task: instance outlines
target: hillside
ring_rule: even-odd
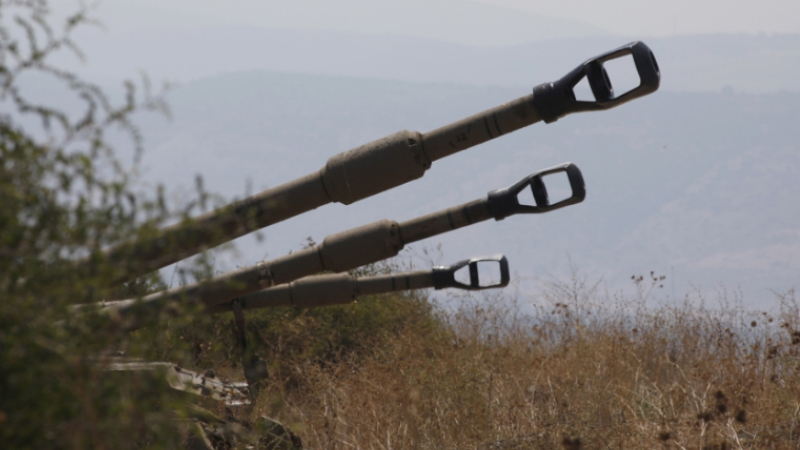
[[[411,36],[400,34],[291,29],[248,26],[217,26],[198,28],[155,27],[151,29],[107,34],[95,33],[85,47],[90,63],[86,68],[100,78],[117,80],[145,69],[155,80],[186,81],[232,72],[262,70],[380,78],[419,82],[442,82],[510,86],[522,86],[559,77],[589,57],[637,39],[645,41],[653,50],[664,73],[662,88],[677,91],[717,91],[725,87],[749,93],[776,92],[781,90],[800,91],[800,79],[794,75],[800,68],[800,35],[715,34],[666,37],[594,35],[590,37],[550,35],[548,40],[536,39],[502,46],[484,47],[455,43],[433,37]]]

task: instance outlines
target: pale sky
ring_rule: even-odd
[[[523,0],[476,0],[484,3],[509,7],[529,12],[560,18],[567,18],[600,27],[614,34],[653,36],[665,36],[675,34],[724,33],[800,33],[800,0],[674,0],[664,1],[642,0],[569,0],[547,1]]]
[[[553,1],[517,0],[199,0],[99,0],[98,14],[112,30],[120,31],[152,27],[199,27],[241,25],[300,29],[346,31],[364,33],[397,34],[438,39],[468,44],[487,45],[515,44],[543,39],[542,32],[557,37],[603,34],[642,38],[656,36],[708,33],[800,33],[800,0],[678,0],[662,1],[640,0],[565,0]],[[75,4],[77,0],[50,0],[59,6]]]

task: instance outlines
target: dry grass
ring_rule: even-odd
[[[277,376],[260,397],[256,412],[275,416],[294,426],[310,449],[336,449],[474,448],[483,449],[632,449],[636,448],[681,449],[800,449],[800,318],[793,291],[782,296],[782,308],[774,315],[749,312],[734,303],[710,310],[695,298],[676,306],[645,307],[650,291],[660,280],[636,279],[640,294],[636,300],[613,299],[601,301],[591,285],[576,277],[569,282],[548,283],[531,314],[523,315],[513,301],[497,297],[465,298],[458,309],[441,315],[452,331],[437,338],[407,331],[373,354],[324,366],[312,362],[290,361],[291,378],[303,382],[286,384]]]

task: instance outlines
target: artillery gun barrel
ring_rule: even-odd
[[[157,312],[173,301],[203,302],[207,308],[274,286],[283,284],[325,271],[340,273],[396,256],[404,245],[493,218],[497,220],[519,213],[544,213],[583,201],[586,193],[583,177],[577,166],[570,162],[529,175],[509,188],[492,190],[486,198],[457,206],[401,223],[383,220],[326,237],[321,244],[266,262],[215,277],[210,280],[152,294],[140,300],[124,300],[104,304],[115,315],[122,315],[134,309],[146,308]],[[551,204],[543,177],[565,172],[568,178],[572,196]],[[532,192],[535,205],[520,203],[518,196],[528,186]]]
[[[347,205],[422,177],[434,161],[543,120],[548,123],[574,112],[608,109],[655,91],[661,82],[659,70],[651,50],[643,42],[635,42],[588,60],[559,80],[536,86],[531,94],[427,133],[402,131],[332,157],[321,170],[197,217],[187,222],[163,228],[153,237],[114,246],[78,262],[78,267],[89,268],[95,258],[109,262],[117,269],[109,283],[126,282],[215,246],[329,203],[336,202]],[[638,87],[616,97],[603,65],[604,61],[632,55],[640,80]],[[596,101],[577,101],[572,88],[586,76]]]
[[[468,259],[447,267],[436,266],[432,270],[364,277],[356,277],[345,273],[305,277],[296,281],[256,292],[236,299],[243,310],[288,306],[303,307],[303,308],[346,304],[356,301],[359,296],[379,294],[425,288],[455,288],[467,290],[478,290],[506,287],[511,279],[507,259],[502,255],[485,257]],[[480,277],[481,266],[491,265],[498,264],[499,279]],[[234,310],[233,302],[214,305],[206,308],[207,313],[219,313],[230,312]],[[468,283],[461,282],[456,276],[456,272],[467,269]]]

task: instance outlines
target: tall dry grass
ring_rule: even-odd
[[[638,292],[633,298],[599,296],[598,289],[576,275],[569,282],[547,282],[531,311],[502,296],[458,298],[459,307],[440,310],[441,319],[447,322],[447,332],[421,335],[409,329],[371,354],[323,365],[304,360],[284,361],[293,383],[284,383],[277,375],[259,398],[256,413],[274,415],[295,427],[309,449],[470,449],[619,449],[795,449],[800,447],[800,314],[793,290],[781,296],[781,309],[773,315],[748,311],[737,302],[724,300],[713,308],[704,306],[702,298],[689,296],[680,304],[648,306],[651,291],[660,283],[661,277],[635,277]]]

